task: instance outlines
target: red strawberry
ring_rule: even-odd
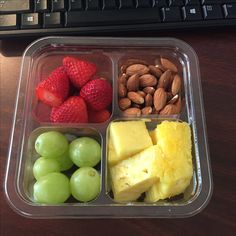
[[[92,108],[92,110],[97,110],[95,111],[103,110],[111,104],[112,100],[112,88],[110,84],[107,80],[103,79],[99,78],[101,79],[97,79],[89,81],[86,85],[83,86],[80,92],[80,96],[85,100],[88,106]]]
[[[87,107],[84,101],[81,97],[77,96],[71,96],[73,97],[69,97],[61,106],[52,108],[50,119],[52,122],[59,123],[57,122],[64,123],[87,123],[88,121]]]
[[[40,82],[36,88],[36,94],[37,98],[46,104],[50,106],[57,106],[61,105],[66,98],[67,98],[69,90],[69,80],[67,75],[63,67],[61,66],[56,69],[50,74],[48,78]]]
[[[88,112],[89,122],[94,123],[100,123],[104,122],[108,120],[111,114],[110,113],[108,110],[95,111],[89,110]]]
[[[71,81],[74,85],[75,87],[80,88],[85,84],[91,79],[93,75],[95,75],[97,69],[95,64],[87,61],[76,59],[78,58],[70,57],[65,57],[63,60],[63,66],[64,66],[69,77]]]

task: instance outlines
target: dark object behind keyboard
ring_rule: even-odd
[[[41,36],[50,35],[104,33],[105,32],[134,31],[151,30],[155,31],[169,29],[191,29],[199,27],[209,27],[232,26],[236,28],[236,0],[0,0],[0,37],[29,36]]]

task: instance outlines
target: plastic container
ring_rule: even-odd
[[[28,47],[24,53],[15,108],[14,119],[10,143],[5,183],[5,192],[10,206],[21,215],[32,218],[86,218],[145,217],[168,218],[193,216],[198,213],[206,206],[210,199],[212,191],[212,178],[208,151],[207,140],[198,61],[196,54],[191,47],[182,41],[171,38],[106,38],[84,37],[48,37],[37,40]],[[117,80],[122,61],[128,58],[140,58],[148,60],[157,56],[163,56],[175,61],[180,65],[184,83],[183,89],[185,100],[184,108],[179,115],[172,115],[165,117],[157,115],[151,115],[149,125],[153,125],[163,120],[174,120],[178,119],[190,123],[192,134],[194,175],[190,185],[185,192],[182,198],[157,202],[152,204],[140,202],[117,203],[111,198],[107,184],[106,137],[107,128],[110,122],[116,119],[126,119],[118,107]],[[33,146],[35,135],[46,130],[59,130],[65,133],[69,132],[78,136],[84,135],[96,138],[102,144],[102,161],[97,167],[101,174],[101,191],[99,196],[91,202],[83,203],[72,200],[59,205],[45,205],[35,203],[32,199],[32,186],[33,182],[32,167],[34,161]],[[47,110],[39,104],[34,94],[36,85],[40,80],[49,74],[52,70],[61,64],[61,58],[66,55],[74,55],[93,61],[98,65],[100,76],[108,78],[113,86],[113,100],[110,119],[100,124],[93,123],[83,124],[53,124],[41,114],[47,114]]]

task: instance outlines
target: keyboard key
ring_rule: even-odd
[[[44,13],[44,24],[45,28],[51,28],[60,27],[62,26],[61,17],[61,13],[59,12],[55,12],[51,13]]]
[[[52,6],[52,11],[60,11],[65,10],[65,5],[64,0],[52,0],[52,4],[51,8]]]
[[[35,11],[38,12],[43,12],[48,10],[47,0],[35,0]]]
[[[201,3],[205,5],[209,5],[208,4],[210,5],[215,4],[220,4],[222,0],[201,0]],[[226,1],[228,0],[224,0]]]
[[[86,10],[98,10],[99,8],[99,0],[86,0]]]
[[[202,20],[202,16],[200,6],[196,5],[194,6],[185,6],[181,9],[183,9],[184,20],[189,21],[191,21]]]
[[[183,6],[184,5],[184,1],[182,0],[169,0],[169,6]]]
[[[72,10],[83,10],[83,5],[82,0],[69,0],[69,9]]]
[[[223,6],[225,18],[236,18],[236,4],[224,4]]]
[[[29,28],[40,28],[39,17],[38,13],[25,13],[27,14],[22,14],[21,17],[21,27],[22,29]]]
[[[133,8],[134,7],[133,0],[119,0],[119,2],[120,6],[118,6],[122,9],[125,8]]]
[[[207,20],[215,19],[219,19],[223,18],[221,7],[220,5],[205,5],[204,7],[203,5],[203,10],[204,18]]]
[[[201,1],[202,0],[185,0],[185,5],[200,5]]]
[[[71,11],[67,13],[67,26],[86,26],[93,25],[91,26],[102,25],[113,25],[141,23],[149,23],[160,22],[160,18],[159,13],[156,8],[144,8],[142,9],[139,8],[135,9],[124,9],[120,11],[109,11],[111,10],[103,11]]]
[[[13,12],[13,13],[29,11],[30,9],[30,0],[1,0],[0,3],[0,13],[8,13]]]
[[[160,10],[162,10],[163,18],[163,22],[173,22],[180,21],[182,20],[180,8],[178,7],[165,7]]]
[[[154,7],[163,7],[167,6],[167,4],[166,0],[155,0],[154,3]]]
[[[17,18],[16,14],[8,14],[4,15],[0,15],[0,29],[17,29]]]
[[[149,0],[137,0],[136,5],[137,8],[143,8],[148,7],[152,7]]]
[[[109,9],[116,9],[117,8],[116,1],[117,0],[103,0],[103,8],[104,10]]]

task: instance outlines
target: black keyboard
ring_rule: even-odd
[[[152,30],[156,31],[168,29],[192,29],[198,27],[208,27],[231,26],[236,27],[236,0],[0,0],[0,37],[27,36],[41,36],[52,35],[101,33],[108,32]]]

